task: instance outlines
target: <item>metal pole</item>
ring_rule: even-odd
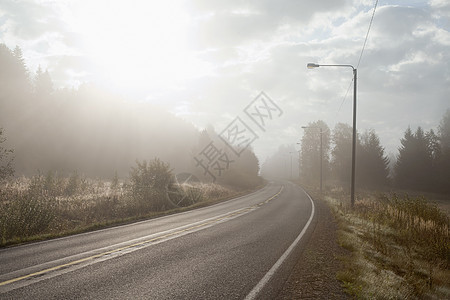
[[[320,192],[322,192],[322,188],[323,174],[323,141],[322,136],[323,132],[321,126],[320,129]]]
[[[354,79],[353,106],[353,125],[352,148],[352,164],[351,185],[351,207],[353,208],[355,200],[355,187],[356,165],[356,138],[357,140],[356,131],[356,111],[357,89],[357,69],[351,65],[335,64],[324,64],[308,63],[307,66],[308,69],[317,68],[321,66],[332,67],[351,67],[353,70]]]
[[[356,165],[356,138],[357,140],[356,131],[356,114],[357,92],[357,69],[353,69],[354,77],[354,82],[353,103],[353,127],[352,148],[352,166],[351,187],[351,205],[352,209],[354,207],[355,197],[355,187]]]

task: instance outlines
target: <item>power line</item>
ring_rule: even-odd
[[[360,64],[362,57],[368,38],[369,34],[373,21],[374,17],[378,2],[378,0],[376,0],[373,11],[369,25],[366,35],[364,43],[360,54],[358,62],[356,68],[358,68]]]
[[[351,86],[352,86],[353,80],[353,76],[352,79],[350,82],[344,97],[343,98],[340,105],[337,113],[339,113],[345,101]]]
[[[360,54],[356,68],[357,69],[358,69],[364,52],[367,42],[370,31],[373,21],[376,10],[378,4],[378,0],[376,0],[374,6],[371,18],[369,25],[362,48]],[[345,101],[351,86],[352,86],[353,81],[353,77],[350,83],[344,96],[339,107],[337,114],[339,113]]]

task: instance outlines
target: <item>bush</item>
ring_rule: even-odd
[[[13,176],[14,172],[13,163],[13,150],[11,149],[4,148],[2,145],[6,140],[3,135],[3,130],[4,129],[0,128],[0,183],[4,181]]]
[[[56,216],[56,211],[57,203],[55,198],[47,196],[36,189],[29,188],[25,191],[9,191],[2,194],[3,200],[0,216],[0,241],[4,244],[7,240],[16,239],[21,239],[48,231]]]
[[[137,161],[137,166],[132,168],[130,172],[130,185],[131,193],[133,198],[145,212],[152,211],[160,211],[177,207],[170,199],[168,193],[173,187],[175,181],[171,170],[169,164],[163,162],[157,158],[156,158],[148,163],[144,160],[142,163]]]

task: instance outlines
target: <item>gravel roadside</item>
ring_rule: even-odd
[[[280,292],[276,298],[282,299],[351,299],[351,297],[344,292],[341,282],[336,279],[336,274],[342,267],[342,263],[337,257],[349,254],[346,250],[340,247],[337,241],[337,224],[334,217],[327,204],[322,200],[314,200],[317,212],[317,216],[314,229],[309,241]]]

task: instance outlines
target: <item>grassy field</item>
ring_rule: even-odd
[[[40,174],[30,178],[22,178],[0,186],[0,247],[14,244],[63,236],[130,222],[143,219],[147,219],[209,205],[243,194],[249,191],[231,189],[214,184],[175,185],[163,193],[159,190],[146,187],[145,194],[135,195],[129,183],[120,181],[116,178],[110,181],[88,179],[74,172],[70,177],[61,177],[51,172],[45,175]],[[170,203],[170,206],[155,206],[155,203]]]
[[[437,205],[417,195],[412,196],[391,194],[387,195],[374,192],[359,193],[353,209],[349,203],[349,195],[338,189],[329,190],[321,194],[316,191],[309,189],[316,198],[321,198],[328,203],[334,212],[339,224],[339,244],[350,252],[350,256],[340,257],[345,263],[346,268],[338,273],[337,277],[342,283],[348,293],[358,299],[450,299],[450,273],[449,269],[450,255],[449,222],[448,214]]]

